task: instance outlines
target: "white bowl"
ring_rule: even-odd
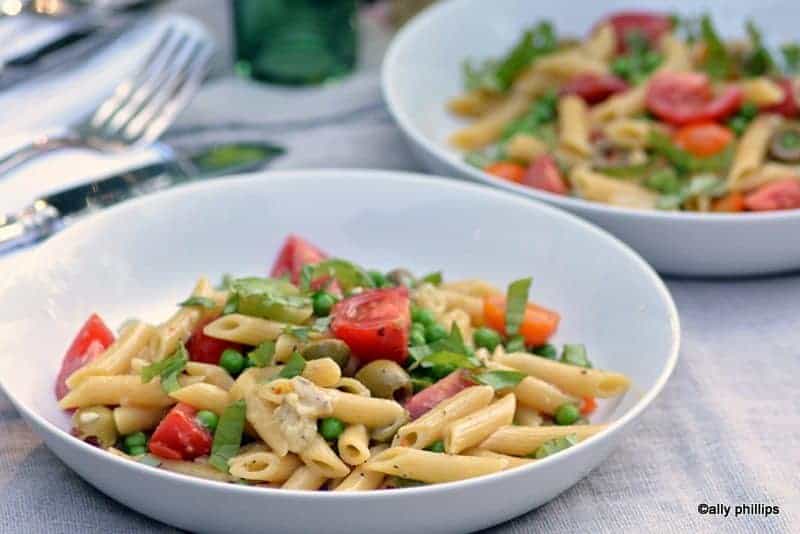
[[[422,176],[387,172],[338,170],[265,173],[198,184],[121,205],[76,224],[0,273],[0,355],[0,382],[19,411],[57,456],[93,485],[119,501],[153,518],[191,531],[304,533],[309,532],[458,533],[490,526],[541,505],[569,487],[604,460],[631,424],[662,389],[676,362],[679,339],[678,317],[669,293],[651,268],[620,241],[568,214],[499,191]],[[596,365],[629,374],[635,387],[620,400],[606,403],[596,419],[611,421],[610,429],[560,454],[526,467],[468,481],[410,489],[353,494],[288,491],[232,485],[191,478],[120,459],[69,436],[68,416],[59,410],[53,395],[53,384],[62,354],[82,321],[95,310],[113,326],[132,316],[158,321],[170,315],[201,274],[217,277],[224,273],[265,273],[283,237],[291,231],[304,235],[331,253],[380,268],[402,265],[421,273],[442,268],[449,277],[478,276],[503,284],[520,276],[534,276],[533,298],[562,312],[562,326],[556,341],[585,342]]]
[[[766,274],[800,268],[800,246],[796,246],[796,236],[800,234],[800,210],[759,214],[697,214],[634,210],[569,198],[515,184],[492,176],[464,163],[463,154],[448,145],[447,137],[464,123],[447,112],[445,106],[448,99],[462,92],[461,66],[466,57],[479,59],[501,55],[519,38],[523,30],[541,19],[553,20],[560,35],[583,35],[605,14],[624,8],[651,9],[672,12],[676,9],[673,1],[621,1],[571,0],[567,3],[523,0],[458,0],[436,4],[422,13],[401,30],[392,43],[383,63],[383,93],[389,109],[407,138],[413,152],[426,169],[442,175],[454,175],[485,183],[553,204],[593,221],[626,241],[662,273],[695,276],[728,276]],[[691,13],[709,11],[723,34],[742,37],[745,18],[752,17],[765,31],[765,37],[773,43],[796,39],[795,18],[784,16],[797,7],[793,0],[692,2]]]

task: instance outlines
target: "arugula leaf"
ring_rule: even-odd
[[[784,62],[784,70],[789,74],[800,74],[800,43],[787,43],[781,46],[781,51]]]
[[[276,378],[283,378],[290,379],[301,374],[305,368],[306,362],[299,352],[295,351],[277,375]]]
[[[519,118],[512,121],[506,125],[501,136],[501,141],[506,141],[518,134],[523,133],[532,135],[538,137],[542,134],[544,126],[554,121],[556,117],[556,108],[558,99],[557,95],[554,91],[550,91],[534,101],[526,114]]]
[[[522,37],[508,53],[505,57],[498,59],[492,59],[486,60],[476,66],[465,60],[463,66],[464,85],[467,90],[487,90],[495,92],[501,92],[506,90],[510,87],[514,80],[527,66],[540,57],[556,50],[558,44],[553,25],[547,22],[541,22],[524,33]]]
[[[328,316],[315,319],[311,326],[301,326],[287,325],[282,332],[291,335],[292,335],[302,341],[306,341],[309,339],[311,332],[321,333],[328,330],[332,317]]]
[[[177,379],[189,359],[185,346],[181,344],[173,355],[162,360],[151,364],[143,368],[140,373],[142,383],[147,383],[157,376],[160,376],[160,381],[162,388],[166,393],[170,393],[180,388]]]
[[[517,371],[505,370],[493,370],[473,375],[474,379],[483,384],[491,386],[494,390],[500,390],[514,387],[528,375]]]
[[[435,286],[437,286],[441,284],[443,280],[443,276],[441,270],[436,272],[430,273],[422,277],[419,282],[421,283],[429,283]]]
[[[310,290],[311,281],[323,277],[331,277],[335,279],[346,293],[357,287],[368,288],[375,288],[374,282],[367,272],[363,268],[345,260],[336,258],[332,258],[310,266],[305,266],[301,272],[301,289],[306,292]]]
[[[527,456],[536,459],[541,459],[564,450],[578,443],[578,438],[576,434],[568,434],[567,436],[546,441],[541,445],[532,453]]]
[[[312,312],[311,299],[307,296],[300,295],[298,288],[286,281],[269,278],[248,277],[232,280],[231,285],[231,292],[236,295],[238,312],[246,315],[287,322],[301,322],[310,317]]]
[[[257,367],[264,367],[271,365],[275,351],[275,341],[265,341],[259,345],[253,350],[248,353],[248,360]]]
[[[732,73],[732,62],[724,43],[717,33],[709,15],[706,14],[701,17],[700,26],[701,36],[706,46],[706,54],[704,68],[711,77],[718,80],[723,80],[728,78]]]
[[[661,196],[656,203],[659,209],[671,210],[680,208],[685,202],[694,197],[703,195],[713,197],[718,197],[722,195],[726,192],[726,184],[724,180],[716,176],[706,175],[700,175],[692,178],[676,193]]]
[[[652,131],[648,139],[648,145],[653,152],[664,157],[674,168],[677,173],[683,176],[700,173],[721,173],[729,166],[734,150],[732,144],[717,155],[706,157],[696,157],[674,144],[668,136],[660,132]]]
[[[429,356],[437,352],[451,352],[466,355],[470,355],[469,351],[464,343],[462,334],[457,324],[453,323],[450,333],[447,338],[439,340],[427,345],[417,346],[409,348],[409,356],[417,363]]]
[[[563,363],[586,368],[592,368],[591,362],[589,361],[585,345],[581,344],[564,344],[561,360]]]
[[[212,299],[207,297],[197,296],[192,296],[184,301],[179,303],[178,306],[183,307],[200,306],[208,309],[212,309],[216,306],[216,302]]]
[[[627,47],[627,53],[614,59],[611,65],[612,72],[618,76],[633,84],[638,84],[644,81],[663,61],[663,56],[659,52],[650,49],[650,44],[647,38],[641,31],[635,30],[629,30],[625,35]]]
[[[681,181],[678,177],[674,169],[667,167],[658,170],[649,175],[644,183],[645,186],[662,194],[675,194],[679,192],[681,187]]]
[[[761,33],[752,20],[748,20],[746,24],[746,30],[750,39],[751,46],[751,50],[743,60],[743,67],[745,75],[754,76],[761,76],[775,71],[775,63],[769,51],[764,45]]]
[[[239,400],[226,407],[219,419],[213,440],[211,454],[209,458],[209,464],[223,472],[229,472],[228,461],[238,453],[241,444],[242,436],[245,424],[246,410],[246,405],[244,400]]]
[[[529,277],[512,282],[508,287],[506,299],[505,323],[506,336],[513,336],[517,334],[525,313],[527,305],[529,290],[533,279]]]

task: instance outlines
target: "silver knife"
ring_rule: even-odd
[[[283,148],[267,143],[249,143],[212,144],[186,154],[164,150],[169,154],[168,159],[67,189],[39,198],[25,209],[14,215],[0,216],[0,254],[36,243],[50,236],[76,220],[91,213],[129,199],[170,188],[183,183],[215,177],[251,171],[261,168],[274,158],[284,153]]]

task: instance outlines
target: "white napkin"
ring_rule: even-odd
[[[173,25],[198,34],[208,35],[205,28],[189,17],[171,14],[157,16],[145,21],[76,68],[53,77],[44,76],[16,86],[0,94],[0,153],[5,153],[44,132],[77,120],[94,110],[100,102],[113,92],[116,85],[135,72],[149,54],[167,26]],[[156,150],[147,149],[104,155],[82,150],[62,150],[37,159],[7,176],[0,177],[0,215],[18,211],[41,195],[129,168],[130,166],[156,160],[158,156]]]

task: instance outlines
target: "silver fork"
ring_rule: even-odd
[[[42,136],[0,159],[0,177],[32,159],[50,151],[68,147],[88,148],[99,151],[114,151],[151,144],[161,135],[194,95],[205,77],[214,51],[213,43],[205,37],[170,26],[164,32],[140,69],[131,77],[117,85],[112,94],[84,119],[56,134]]]

